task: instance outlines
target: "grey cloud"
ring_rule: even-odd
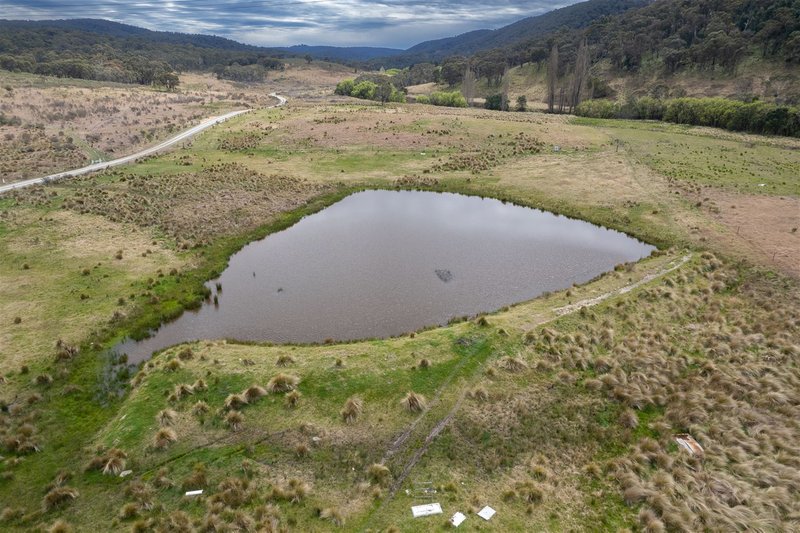
[[[409,1],[393,0],[372,1],[366,0],[216,0],[129,1],[117,0],[12,0],[0,2],[0,12],[4,18],[44,19],[61,18],[104,18],[157,30],[211,33],[253,44],[268,46],[279,46],[295,44],[366,45],[405,48],[425,40],[442,38],[477,29],[499,27],[517,20],[571,4],[576,1],[556,1],[495,0],[488,5],[485,0],[413,0]]]

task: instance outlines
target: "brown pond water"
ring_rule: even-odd
[[[368,191],[354,194],[282,231],[246,246],[231,257],[226,271],[207,284],[218,299],[218,305],[208,303],[161,327],[152,337],[139,342],[127,341],[116,348],[133,362],[144,360],[156,350],[191,340],[224,338],[282,343],[308,343],[393,336],[428,326],[443,325],[454,317],[489,312],[591,279],[617,265],[647,257],[655,248],[618,232],[585,222],[490,199],[453,194],[412,191]]]

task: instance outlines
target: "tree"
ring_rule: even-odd
[[[548,65],[547,77],[548,83],[548,94],[547,98],[548,110],[551,114],[554,110],[556,94],[556,89],[558,78],[559,59],[558,56],[558,47],[555,43],[551,50]]]
[[[384,104],[389,101],[392,95],[395,90],[392,84],[388,81],[384,80],[378,84],[375,89],[374,96],[377,100]]]
[[[304,58],[307,63],[307,64],[311,64],[313,60],[313,58],[310,54],[306,54],[304,57]]]
[[[157,84],[163,86],[171,91],[175,89],[178,85],[180,81],[178,75],[173,72],[162,72],[157,79]]]
[[[517,105],[516,110],[520,112],[522,112],[526,111],[527,107],[527,99],[525,95],[521,95],[517,97]]]
[[[467,61],[464,57],[456,56],[447,59],[442,63],[440,75],[442,80],[450,86],[453,86],[462,81],[464,72],[467,65]]]
[[[463,86],[462,93],[467,101],[467,105],[471,106],[473,102],[475,94],[475,77],[473,72],[470,66],[468,65],[464,74],[463,79],[462,88]]]

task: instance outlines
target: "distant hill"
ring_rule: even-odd
[[[477,30],[452,37],[423,42],[412,47],[402,53],[383,60],[389,66],[405,66],[420,62],[438,62],[449,56],[458,55],[468,56],[481,51],[510,46],[524,40],[547,34],[561,28],[575,29],[585,27],[606,16],[618,14],[634,8],[649,4],[654,0],[590,0],[559,9],[537,16],[526,18],[504,27],[494,30]]]
[[[161,31],[154,31],[139,27],[102,19],[64,19],[60,20],[31,21],[19,20],[0,20],[0,28],[13,32],[21,30],[34,30],[46,28],[82,32],[122,39],[139,39],[154,43],[176,44],[224,50],[251,51],[262,51],[269,50],[274,53],[276,49],[266,49],[261,47],[244,44],[230,39],[211,35],[195,34]]]
[[[396,55],[404,51],[400,49],[373,47],[346,47],[324,46],[295,45],[295,46],[279,48],[281,50],[289,52],[295,55],[302,56],[309,55],[316,59],[336,60],[347,61],[365,61],[379,57],[383,57]]]
[[[28,72],[55,76],[141,84],[163,84],[171,80],[170,71],[201,70],[214,71],[221,77],[242,81],[257,81],[264,78],[268,70],[283,69],[283,58],[292,54],[288,52],[248,45],[220,37],[205,35],[154,31],[109,21],[93,19],[40,21],[0,20],[0,69]]]

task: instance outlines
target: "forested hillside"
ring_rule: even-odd
[[[603,17],[624,12],[632,8],[644,5],[653,0],[590,0],[548,12],[542,15],[526,18],[496,30],[478,30],[452,37],[423,42],[386,61],[393,66],[407,66],[415,63],[432,61],[436,62],[453,55],[467,55],[500,47],[509,47],[521,41],[543,36],[562,28],[583,28]]]
[[[0,21],[0,69],[64,77],[131,83],[168,85],[173,71],[197,70],[214,71],[218,76],[241,81],[262,80],[267,70],[281,69],[283,64],[278,58],[288,53],[246,45],[231,40],[213,36],[153,31],[103,20],[78,19],[53,21]]]

